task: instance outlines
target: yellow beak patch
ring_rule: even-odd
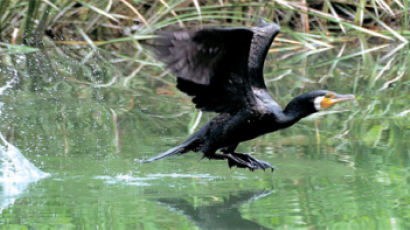
[[[333,98],[324,97],[321,102],[321,105],[320,105],[322,109],[328,108],[335,104],[332,99]]]
[[[322,109],[328,108],[336,104],[344,101],[351,100],[355,99],[355,96],[351,94],[345,95],[334,95],[336,94],[327,93],[324,97],[320,103],[321,110]]]

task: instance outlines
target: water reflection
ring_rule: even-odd
[[[256,190],[250,190],[248,191],[232,192],[228,197],[221,202],[216,202],[215,204],[195,206],[186,200],[181,198],[159,198],[158,202],[169,207],[173,211],[183,214],[185,216],[201,229],[208,229],[212,230],[217,229],[262,229],[272,229],[261,225],[259,223],[244,218],[240,210],[241,206],[245,204],[249,204],[264,197],[268,196],[274,191]],[[218,199],[216,196],[214,199]]]

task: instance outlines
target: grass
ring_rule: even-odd
[[[0,53],[9,53],[16,49],[14,45],[23,45],[36,48],[47,47],[54,47],[64,45],[74,48],[84,45],[107,52],[114,52],[119,56],[145,65],[151,63],[146,56],[141,55],[142,49],[137,40],[150,39],[155,30],[170,26],[179,27],[208,26],[250,26],[261,18],[276,22],[282,26],[282,35],[278,39],[275,49],[299,50],[308,48],[317,52],[326,47],[331,48],[340,43],[357,41],[359,36],[363,35],[370,39],[378,39],[382,42],[393,42],[408,43],[410,36],[408,11],[409,7],[408,1],[402,0],[387,1],[381,0],[364,1],[342,0],[332,0],[300,2],[279,0],[262,2],[244,1],[207,1],[203,3],[196,0],[183,1],[179,0],[171,1],[129,1],[125,0],[111,1],[105,1],[31,0],[27,1],[17,0],[6,0],[0,2],[0,38],[2,43]]]
[[[113,53],[119,59],[145,67],[157,65],[143,50],[138,41],[151,38],[155,30],[170,26],[177,27],[218,26],[251,26],[261,18],[281,24],[282,32],[271,52],[286,51],[294,53],[304,52],[304,56],[331,49],[347,42],[362,44],[362,38],[383,44],[390,43],[407,44],[410,38],[409,17],[409,3],[405,0],[372,0],[368,1],[340,0],[306,1],[285,1],[281,0],[256,2],[252,1],[212,1],[200,2],[196,0],[152,1],[133,1],[121,0],[99,1],[95,0],[83,1],[53,0],[5,0],[0,2],[0,53],[12,54],[19,50],[29,52],[34,48],[52,48],[77,49],[83,47],[92,47],[92,52]],[[376,51],[384,45],[371,48],[363,47],[361,54]],[[350,57],[355,54],[341,56],[334,60],[329,60],[329,63]]]
[[[246,2],[211,1],[201,4],[197,1],[128,1],[124,0],[114,1],[103,1],[31,0],[27,1],[15,0],[5,0],[0,3],[0,36],[3,42],[16,43],[23,43],[38,46],[47,34],[52,40],[79,41],[84,41],[83,37],[78,35],[78,28],[84,31],[94,42],[99,42],[114,39],[151,34],[154,30],[172,25],[181,27],[211,25],[251,25],[259,18],[264,18],[280,24],[291,37],[296,33],[309,34],[317,34],[322,41],[333,42],[344,41],[353,35],[363,33],[371,37],[376,37],[388,40],[407,42],[409,33],[408,2],[403,0],[387,1],[380,0],[364,1],[333,0],[315,1],[312,4],[294,1],[290,2],[279,0],[254,3],[252,1]]]

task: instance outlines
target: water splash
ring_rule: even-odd
[[[5,209],[14,203],[17,198],[20,196],[30,183],[37,181],[50,175],[43,172],[37,168],[23,156],[19,149],[8,142],[0,132],[0,134],[0,207],[0,214]],[[0,96],[17,81],[15,77],[13,79],[7,82],[4,86],[0,87]],[[0,102],[0,117],[1,115],[1,110],[4,103]]]
[[[9,206],[14,203],[15,199],[24,191],[29,184],[36,181],[49,176],[49,174],[43,172],[37,168],[23,156],[19,149],[7,142],[4,138],[0,132],[0,138],[4,144],[2,146],[0,143],[0,183],[1,187],[0,198],[0,213]]]
[[[155,174],[149,174],[142,177],[134,176],[131,174],[118,174],[115,176],[105,176],[107,175],[93,177],[95,178],[93,179],[102,180],[107,184],[117,184],[117,183],[129,185],[142,186],[151,186],[152,184],[146,182],[152,181],[150,182],[157,181],[161,181],[165,178],[184,179],[194,179],[192,178],[198,179],[202,181],[212,181],[222,178],[218,176],[213,176],[209,174],[183,174],[175,173],[167,174],[157,173]]]

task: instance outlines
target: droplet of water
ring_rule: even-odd
[[[0,184],[1,188],[0,193],[0,214],[6,208],[14,203],[18,197],[26,188],[29,184],[50,175],[41,171],[25,158],[18,148],[8,142],[0,132]],[[12,86],[16,81],[14,77],[13,79],[7,82],[5,86],[0,87],[0,95],[4,93],[4,91],[12,87]],[[1,109],[4,103],[0,102],[0,116],[1,114]]]

